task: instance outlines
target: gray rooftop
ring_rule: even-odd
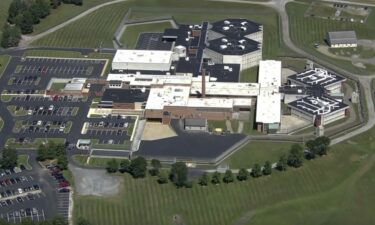
[[[355,31],[336,31],[334,32],[328,32],[328,37],[330,42],[334,44],[336,43],[338,44],[342,43],[343,44],[356,43],[357,41],[357,39]]]

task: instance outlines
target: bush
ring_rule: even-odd
[[[220,173],[216,171],[217,172],[214,172],[211,179],[211,183],[216,184],[214,185],[218,185],[219,184],[221,179],[220,180],[221,175]]]
[[[163,184],[168,183],[168,177],[166,173],[167,172],[161,171],[158,175],[158,177],[157,181],[159,184]]]
[[[177,162],[172,165],[170,173],[170,178],[173,183],[178,187],[182,187],[186,185],[188,169],[185,163],[181,162]]]
[[[207,186],[209,181],[209,179],[208,172],[207,174],[206,172],[202,174],[199,179],[198,184],[200,184],[202,186]]]
[[[249,174],[247,170],[243,168],[242,167],[239,171],[238,176],[237,174],[237,179],[240,181],[244,181],[248,179],[248,176]]]
[[[138,157],[131,161],[129,169],[130,170],[130,174],[134,177],[132,178],[142,178],[146,176],[147,166],[147,162],[145,158],[138,156],[140,157]]]
[[[223,178],[223,182],[226,183],[230,183],[234,181],[233,175],[232,171],[228,169],[227,171],[226,169],[226,171]]]
[[[118,162],[114,159],[113,159],[109,161],[108,160],[106,169],[108,173],[114,173],[118,171],[118,166],[119,168]]]

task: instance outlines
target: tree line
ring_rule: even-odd
[[[46,144],[42,144],[38,147],[37,152],[37,158],[35,158],[39,161],[51,160],[56,159],[57,161],[56,166],[60,168],[62,170],[67,170],[68,168],[68,157],[67,157],[64,144],[57,144],[52,141],[50,141]]]
[[[51,9],[55,9],[59,7],[62,3],[69,4],[82,5],[84,0],[13,0],[8,9],[8,17],[3,29],[3,33],[1,41],[1,46],[5,48],[18,46],[19,42],[21,39],[21,34],[29,34],[33,32],[34,25],[40,23],[41,20],[45,18],[51,13]]]
[[[162,169],[162,165],[160,161],[156,159],[151,160],[149,168],[146,158],[138,157],[132,160],[124,159],[120,161],[113,159],[108,161],[106,169],[110,173],[120,172],[123,173],[128,173],[135,178],[145,178],[148,172],[152,176],[157,176],[157,182],[160,184],[171,182],[178,187],[192,188],[193,184],[188,178],[188,169],[185,163],[181,162],[173,163],[170,169]],[[310,140],[305,143],[305,150],[301,144],[293,144],[290,149],[288,154],[281,156],[275,166],[275,170],[284,171],[289,167],[297,168],[302,166],[305,159],[310,160],[327,154],[329,149],[330,141],[329,137],[319,137],[313,140]],[[217,185],[221,183],[232,183],[236,179],[239,181],[245,181],[251,177],[256,178],[272,175],[273,167],[270,161],[266,161],[263,166],[256,163],[249,171],[245,168],[241,168],[236,175],[230,169],[226,170],[224,174],[218,172],[210,173],[204,172],[198,179],[198,185],[205,186],[212,184]]]

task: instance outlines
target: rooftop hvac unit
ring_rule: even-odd
[[[185,60],[188,61],[189,61],[189,57],[186,57]]]
[[[229,30],[229,27],[228,26],[224,26],[223,29],[224,31]]]
[[[245,48],[245,46],[243,45],[239,45],[239,49],[240,47],[243,51]]]
[[[226,49],[227,47],[227,45],[220,45],[221,50],[222,49]]]
[[[224,66],[224,70],[229,70],[230,67],[228,66]]]
[[[247,21],[244,21],[240,23],[242,24],[240,25],[245,26],[248,22]]]
[[[242,44],[247,41],[244,39],[242,39],[238,41],[241,45]]]
[[[223,38],[220,40],[224,43],[227,43],[228,41],[228,39],[224,38]]]
[[[244,31],[248,30],[246,29],[248,28],[243,26],[240,28]]]
[[[193,27],[193,25],[189,25],[189,28],[192,29]]]
[[[229,25],[231,22],[227,20],[224,20],[224,24]]]

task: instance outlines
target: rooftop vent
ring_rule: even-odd
[[[243,26],[240,28],[244,31],[248,30],[247,29],[247,27]]]
[[[229,30],[229,27],[228,26],[224,26],[223,29],[224,31]]]
[[[225,43],[229,42],[228,41],[228,39],[224,38],[222,38],[222,42]]]
[[[227,47],[227,45],[220,45],[221,50],[222,49],[226,49]]]
[[[245,46],[243,45],[239,45],[239,48],[243,50],[245,49]]]
[[[238,41],[241,45],[242,44],[247,41],[244,39],[242,39]]]
[[[240,25],[245,26],[248,22],[247,21],[244,21],[240,23],[242,24]]]
[[[229,25],[231,22],[227,20],[224,20],[224,24]]]

